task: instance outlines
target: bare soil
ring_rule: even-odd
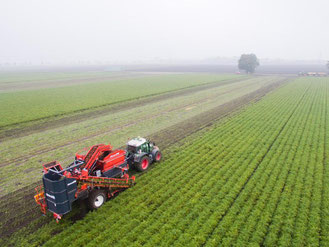
[[[7,160],[6,162],[0,162],[0,168],[8,165],[12,165],[19,166],[29,159],[54,150],[68,146],[74,143],[79,143],[95,137],[100,135],[109,134],[115,131],[117,131],[127,127],[131,127],[141,123],[142,122],[151,120],[173,111],[184,109],[191,109],[195,107],[195,106],[190,107],[190,104],[180,106],[174,106],[170,109],[154,114],[150,116],[146,119],[145,118],[139,119],[135,119],[121,126],[112,128],[109,130],[104,132],[103,130],[89,135],[85,135],[83,138],[77,139],[73,141],[67,139],[67,142],[60,145],[54,145],[50,147],[40,148],[36,151],[29,153],[28,155],[24,154],[21,156],[16,156],[15,158]],[[197,105],[203,103],[209,99],[209,98],[205,99],[200,99],[193,102]],[[233,92],[237,89],[231,89],[233,90],[226,91],[222,93],[217,94],[216,97],[229,93]],[[239,87],[239,89],[248,88],[249,85]],[[25,172],[29,172],[34,171],[31,169]],[[69,159],[73,157],[67,157]]]
[[[130,109],[141,106],[168,99],[186,95],[203,90],[219,87],[229,84],[245,80],[245,78],[241,78],[237,79],[229,79],[224,81],[216,82],[211,83],[199,86],[196,86],[154,96],[150,97],[146,96],[146,97],[135,100],[125,102],[120,104],[110,105],[108,107],[96,108],[94,110],[81,112],[74,115],[64,116],[54,119],[50,118],[45,122],[36,122],[35,124],[31,123],[31,125],[22,127],[18,126],[7,130],[6,129],[2,130],[0,129],[0,141],[17,138],[28,135],[34,133],[41,132],[50,129],[56,128],[67,125],[72,123],[76,123],[92,118],[103,116],[108,114]]]
[[[152,135],[147,137],[160,145],[162,151],[175,143],[196,132],[204,128],[212,125],[217,120],[222,118],[240,109],[246,105],[259,100],[273,90],[288,82],[290,79],[283,79],[253,92],[238,98],[184,121],[169,127]],[[1,228],[0,233],[0,237],[7,237],[38,219],[39,219],[41,214],[40,210],[36,205],[33,199],[34,193],[34,188],[41,183],[37,182],[9,194],[0,198],[0,224]],[[186,94],[199,90],[200,90],[200,87],[177,92],[166,95],[160,95],[156,97],[139,100],[141,102],[129,102],[123,105],[101,111],[97,114],[106,114],[113,111],[118,111],[122,109],[129,109],[138,105],[148,104],[159,100]],[[66,124],[78,120],[67,118]],[[53,125],[44,125],[43,129],[55,127]],[[217,86],[219,85],[205,85],[204,88],[209,88]],[[44,220],[42,224],[48,223],[48,220]],[[20,134],[27,134],[26,130]],[[59,121],[58,126],[63,123]],[[35,225],[34,227],[39,227],[39,225]],[[93,113],[87,113],[92,115]]]

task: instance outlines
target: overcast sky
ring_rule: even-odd
[[[242,53],[255,53],[258,57],[290,59],[329,59],[329,0],[185,0],[40,0],[0,0],[0,62],[29,62],[36,63],[43,62],[98,61],[124,62],[141,61],[156,59],[200,59],[220,56],[225,57],[238,56]]]

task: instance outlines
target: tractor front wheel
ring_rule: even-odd
[[[142,172],[148,169],[149,165],[150,165],[150,161],[149,157],[145,156],[141,158],[140,163],[139,161],[136,165],[136,169],[141,172]]]
[[[99,208],[105,203],[106,199],[106,193],[102,190],[96,189],[92,191],[89,196],[88,201],[89,206],[91,209],[95,209]]]
[[[154,158],[155,162],[160,162],[160,161],[162,157],[162,155],[160,151],[157,151],[155,154]]]

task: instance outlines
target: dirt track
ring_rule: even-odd
[[[247,78],[240,78],[238,79],[229,79],[224,81],[218,82],[214,82],[200,86],[196,86],[154,96],[142,98],[137,100],[128,101],[124,103],[109,106],[104,108],[98,109],[97,108],[92,111],[84,112],[79,113],[72,116],[65,116],[53,120],[49,119],[49,121],[40,123],[32,124],[26,127],[19,127],[7,130],[1,131],[0,127],[0,141],[21,137],[30,134],[38,132],[67,125],[67,124],[76,123],[83,121],[86,119],[90,118],[103,116],[108,114],[130,109],[140,106],[142,106],[163,100],[177,97],[186,95],[203,90],[220,87],[229,84],[242,81]]]
[[[72,141],[67,139],[67,142],[60,145],[56,145],[46,148],[41,148],[34,152],[20,156],[14,158],[2,163],[0,161],[0,168],[9,165],[13,165],[18,166],[25,162],[29,159],[51,151],[71,145],[75,143],[83,142],[94,137],[106,134],[111,134],[111,133],[122,129],[128,127],[132,127],[136,125],[140,124],[145,121],[149,121],[156,118],[166,114],[170,112],[189,107],[189,103],[188,105],[174,106],[170,109],[163,111],[158,112],[157,114],[153,114],[146,119],[146,118],[139,119],[135,119],[125,124],[115,128],[112,128],[108,131],[101,130],[101,131],[87,135],[82,138]],[[216,94],[216,98],[221,96],[235,91],[236,89],[231,90]],[[209,96],[207,99],[203,99],[195,100],[194,103],[196,105],[204,102],[210,99]],[[188,92],[185,91],[180,93],[179,95],[176,95],[176,97],[182,95],[182,93],[187,94],[192,93],[191,90],[187,90]],[[249,84],[244,86],[240,86],[239,89],[249,88]],[[124,110],[121,106],[119,110]],[[136,108],[141,105],[135,105]],[[70,159],[73,157],[66,157]],[[205,90],[204,86],[203,90]]]
[[[157,143],[161,143],[161,148],[164,149],[190,135],[208,126],[212,125],[213,122],[239,109],[247,104],[258,100],[271,91],[277,88],[288,81],[288,79],[283,79],[253,92],[221,105],[187,120],[174,125],[147,137]],[[0,236],[7,236],[18,230],[39,218],[40,213],[33,200],[34,188],[40,183],[36,183],[0,198],[1,215],[1,229]],[[191,88],[187,90],[174,92],[170,94],[160,95],[155,97],[143,99],[139,101],[138,106],[144,105],[156,101],[190,93],[200,89],[200,87],[195,88]],[[106,114],[124,109],[129,109],[137,106],[135,102],[127,102],[129,103],[98,112],[97,114]],[[217,86],[219,84],[212,84],[202,86],[206,89]],[[69,119],[68,117],[66,124],[70,122],[79,121],[79,119]],[[53,125],[49,126],[44,126],[44,128],[50,128],[55,126]],[[63,124],[62,119],[58,124]],[[22,215],[17,214],[17,212],[22,212]],[[25,134],[29,132],[23,132],[21,134]],[[95,113],[87,113],[91,115]],[[231,81],[227,83],[232,83]]]

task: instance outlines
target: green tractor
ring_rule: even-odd
[[[148,169],[151,163],[160,161],[162,157],[162,155],[158,147],[154,143],[147,140],[144,138],[138,137],[131,140],[127,143],[127,161],[130,167],[133,167],[139,171],[144,171]]]

